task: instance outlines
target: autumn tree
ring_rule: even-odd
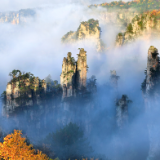
[[[12,133],[8,135],[4,138],[4,142],[2,143],[0,143],[0,159],[5,160],[49,160],[49,158],[44,154],[40,151],[38,150],[34,150],[32,145],[27,145],[26,140],[26,138],[24,138],[20,135],[22,135],[21,131],[17,130],[14,130],[14,133]]]

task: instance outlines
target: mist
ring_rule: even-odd
[[[87,5],[93,3],[111,2],[109,1],[75,1],[69,0],[64,3],[58,1],[42,1],[23,1],[23,3],[16,0],[7,0],[0,6],[1,11],[6,11],[23,9],[28,8],[35,8],[36,12],[36,18],[28,18],[27,23],[24,25],[0,24],[0,78],[1,76],[0,90],[1,94],[6,88],[7,82],[10,81],[9,73],[14,69],[18,69],[24,72],[30,72],[43,79],[50,74],[53,80],[60,80],[60,75],[62,71],[62,62],[64,57],[66,57],[68,52],[72,52],[72,56],[76,59],[79,52],[78,48],[84,48],[87,52],[87,62],[89,69],[87,76],[89,78],[93,75],[95,75],[97,80],[97,94],[93,97],[93,101],[98,101],[98,107],[92,113],[90,119],[95,124],[89,137],[88,137],[94,149],[97,153],[103,154],[107,157],[114,159],[115,153],[119,155],[119,159],[124,159],[124,153],[129,151],[128,147],[131,143],[139,155],[139,159],[143,159],[146,155],[148,150],[147,127],[144,111],[144,105],[141,88],[141,84],[145,78],[144,71],[147,66],[147,56],[148,48],[152,45],[159,49],[159,40],[138,40],[131,44],[118,48],[111,47],[106,51],[102,53],[97,53],[96,48],[92,42],[87,40],[68,45],[61,44],[61,40],[62,36],[71,30],[76,31],[81,21],[86,21],[91,18],[98,19],[102,30],[102,38],[108,47],[113,46],[116,36],[119,31],[117,26],[104,21],[101,18],[101,11],[105,10],[100,8],[94,15],[92,10],[88,9]],[[117,74],[120,78],[118,81],[118,98],[121,98],[122,94],[126,94],[133,102],[129,107],[129,126],[121,133],[115,129],[114,125],[115,121],[115,103],[114,105],[115,96],[109,88],[108,85],[110,78],[110,70],[116,70]],[[60,111],[52,122],[50,120],[54,113],[50,113],[46,122],[50,130],[48,130],[43,133],[41,138],[46,136],[49,133],[59,128],[56,124],[56,119],[64,119],[65,123],[67,123],[75,116],[73,112],[68,110],[68,114],[64,116],[63,111]],[[4,121],[0,123],[7,132],[11,132],[15,128],[20,124],[13,122],[11,118],[1,117]],[[39,139],[35,139],[36,135],[32,136],[36,130],[32,130],[32,132],[28,133],[30,140],[36,143]],[[20,114],[18,117],[23,125],[27,123]],[[83,120],[84,116],[79,114],[77,121]],[[113,150],[115,143],[117,143],[118,149]],[[81,102],[77,107],[81,108]],[[62,104],[58,105],[60,109]],[[26,133],[25,127],[23,127]],[[122,143],[124,144],[122,148]]]
[[[33,0],[35,1],[29,0],[25,0],[22,2],[19,0],[7,0],[3,1],[1,0],[1,4],[2,4],[0,8],[1,12],[8,11],[16,11],[21,9],[34,8],[50,6],[55,7],[64,6],[69,4],[80,5],[85,5],[85,6],[93,4],[100,4],[106,2],[111,2],[111,0],[67,0],[63,1],[59,0]],[[126,1],[128,0],[124,0]]]

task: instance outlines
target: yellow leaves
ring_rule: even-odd
[[[30,145],[28,146],[25,141],[26,139],[21,136],[22,135],[21,131],[15,130],[13,131],[15,132],[8,135],[4,138],[4,142],[2,143],[0,143],[0,159],[9,160],[46,160],[50,159],[44,154],[43,155],[41,151],[37,151],[37,154],[35,154],[35,150],[34,150],[32,145]]]

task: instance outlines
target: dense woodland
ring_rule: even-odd
[[[96,7],[101,6],[108,9],[109,11],[117,9],[131,9],[141,12],[147,11],[155,9],[159,9],[160,7],[160,1],[158,0],[133,0],[135,1],[130,1],[126,2],[122,1],[114,1],[110,3],[105,3],[92,5],[89,7]]]

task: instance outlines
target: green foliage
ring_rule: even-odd
[[[156,69],[152,68],[150,69],[151,75],[151,80],[153,84],[150,88],[149,92],[148,92],[151,97],[157,94],[160,94],[160,83],[159,85],[160,77],[160,70],[158,66]]]
[[[13,99],[15,99],[17,104],[21,106],[25,106],[26,104],[35,105],[37,102],[37,96],[35,95],[38,95],[40,101],[43,103],[50,99],[54,100],[55,99],[57,98],[59,101],[59,97],[61,97],[62,93],[62,89],[60,85],[57,81],[54,81],[52,80],[50,75],[46,78],[47,80],[47,89],[45,93],[44,86],[45,85],[46,85],[44,80],[39,79],[39,78],[34,76],[33,74],[29,72],[25,73],[26,72],[22,73],[18,70],[14,70],[9,74],[13,77],[11,81],[9,82],[14,86],[12,87],[16,87],[19,89],[17,93],[17,96]],[[3,95],[4,103],[6,102],[6,99]],[[13,98],[13,96],[11,93],[11,97]],[[19,83],[16,83],[17,82]],[[16,86],[17,85],[19,86]],[[29,103],[30,102],[32,103]]]
[[[91,30],[95,30],[93,29],[99,25],[99,24],[98,20],[90,19],[88,21],[89,25],[89,29]]]
[[[129,23],[128,27],[127,25],[127,30],[129,33],[133,33],[133,28],[131,23]]]
[[[8,74],[10,75],[8,76],[12,76],[10,77],[15,78],[19,72],[19,76],[21,76],[21,71],[19,70],[14,70]]]
[[[160,69],[159,67],[160,63],[158,53],[157,47],[156,49],[154,46],[150,46],[149,50],[151,50],[152,56],[153,59],[157,59],[155,60],[159,63],[157,64],[153,67],[150,68],[150,75],[149,74],[148,76],[150,76],[150,82],[151,82],[150,87],[148,91],[149,96],[151,96],[151,97],[155,95],[160,94],[160,83],[159,85],[160,79]],[[144,72],[146,76],[142,84],[141,85],[141,89],[145,95],[146,92],[147,78],[147,76],[147,70],[144,71],[146,72]]]
[[[152,50],[152,56],[155,60],[156,56],[157,58],[158,52],[157,48],[153,47],[155,46],[150,46],[150,48],[148,49]]]
[[[70,123],[67,125],[66,126],[55,133],[53,133],[53,140],[54,142],[59,144],[60,146],[71,145],[77,142],[78,140],[79,139],[83,137],[83,133],[77,125],[72,123]]]
[[[157,57],[158,53],[157,52],[153,52],[152,55],[153,58],[155,59]]]
[[[1,96],[3,99],[6,95],[6,91],[4,91],[1,95]]]
[[[74,72],[75,71],[71,70],[67,72],[67,74],[74,73]]]
[[[97,88],[97,80],[95,76],[93,75],[92,74],[91,79],[90,77],[87,81],[87,90],[92,93],[96,92]]]
[[[46,95],[42,95],[42,98],[45,99],[51,99],[52,98],[53,100],[53,97],[58,99],[58,97],[61,97],[62,91],[61,85],[57,83],[59,82],[56,80],[52,80],[51,75],[49,75],[45,78],[47,85],[47,90]]]
[[[123,36],[123,33],[119,32],[121,33],[118,33],[118,36]]]
[[[122,98],[118,100],[117,99],[116,106],[120,106],[121,103],[118,102],[122,102],[120,101],[126,102],[121,105],[124,107],[130,103],[132,103],[132,102],[128,97],[128,96],[124,94],[123,96],[122,94]]]
[[[76,124],[70,123],[69,124],[65,126],[61,129],[57,131],[54,133],[50,133],[46,138],[44,141],[44,144],[47,144],[52,151],[54,152],[56,157],[58,156],[61,159],[77,159],[88,154],[92,152],[92,150],[88,143],[86,139],[83,138],[83,132]]]
[[[114,1],[110,3],[103,3],[99,5],[94,5],[94,6],[94,7],[101,6],[106,8],[110,11],[117,9],[135,9],[140,12],[149,11],[149,10],[158,9],[160,8],[160,1],[158,0],[138,0],[136,1],[130,1],[126,2],[120,1]],[[93,6],[93,4],[92,6],[89,7],[91,8]]]
[[[73,57],[71,57],[71,61],[72,65],[75,65],[76,63],[75,58]]]
[[[90,19],[88,21],[82,22],[80,23],[82,24],[86,26],[86,27],[89,26],[89,31],[92,32],[93,31],[94,32],[96,27],[99,29],[97,30],[101,30],[101,28],[99,26],[99,21],[98,20]]]
[[[144,94],[146,93],[146,78],[145,78],[141,85],[141,89]]]
[[[139,21],[138,24],[140,27],[142,31],[144,27],[143,22],[144,21]]]
[[[131,99],[130,101],[127,95],[122,95],[122,98],[121,99],[125,101],[127,101],[127,103],[132,103]]]
[[[74,33],[73,31],[68,31],[70,32],[66,32],[68,33],[64,35],[61,40],[63,41],[61,42],[65,42],[65,41],[68,37],[70,35]]]
[[[3,104],[5,105],[6,103],[6,91],[4,91],[1,95],[0,99],[1,99]]]

